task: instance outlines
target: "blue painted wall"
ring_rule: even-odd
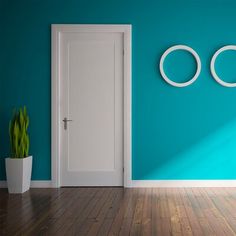
[[[129,23],[133,25],[133,150],[133,179],[236,179],[236,88],[226,88],[219,85],[212,79],[209,70],[209,61],[215,50],[226,44],[236,44],[235,24],[236,20],[235,8],[236,4],[235,0],[151,0],[147,1],[143,0],[136,1],[132,0],[52,0],[48,1],[36,0],[9,1],[2,0],[0,4],[1,43],[0,62],[0,179],[5,179],[4,157],[9,156],[8,123],[13,108],[25,104],[28,108],[31,119],[30,131],[31,139],[31,152],[34,156],[33,175],[33,180],[47,180],[51,178],[50,147],[50,66],[50,25],[54,23]],[[200,76],[194,84],[185,88],[173,88],[162,80],[158,71],[157,64],[161,55],[168,47],[178,43],[190,45],[199,53],[202,61],[202,71]],[[188,54],[179,52],[169,56],[165,64],[166,71],[170,77],[180,82],[182,78],[186,79],[194,73],[195,65],[193,60]],[[236,81],[235,53],[228,53],[221,56],[216,65],[219,72],[228,81]]]

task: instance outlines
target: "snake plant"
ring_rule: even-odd
[[[23,108],[21,108],[18,110],[19,111],[15,110],[14,111],[13,117],[9,124],[9,133],[10,139],[11,153],[11,157],[14,158],[23,158],[28,156],[29,152],[29,136],[27,131],[29,124],[29,117],[27,113],[26,107]]]

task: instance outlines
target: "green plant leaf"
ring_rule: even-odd
[[[11,154],[13,158],[23,158],[28,156],[29,152],[29,136],[27,132],[27,131],[29,124],[29,117],[27,113],[26,107],[24,105],[24,108],[20,108],[18,111],[14,109],[12,120],[9,123],[9,134],[11,149]]]

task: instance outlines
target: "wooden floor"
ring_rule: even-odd
[[[90,235],[92,236],[99,235],[103,236],[108,235],[146,235],[159,235],[163,236],[168,235],[217,235],[221,236],[226,235],[236,235],[236,188],[189,188],[167,189],[161,188],[133,189],[111,188],[62,188],[60,189],[33,189],[22,195],[8,195],[6,189],[0,189],[0,235],[31,235],[35,236],[40,235]]]

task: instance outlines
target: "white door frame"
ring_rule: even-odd
[[[60,34],[63,32],[102,32],[119,33],[123,33],[124,37],[124,73],[123,77],[124,81],[124,121],[123,141],[124,157],[124,187],[130,187],[132,182],[131,180],[132,176],[131,153],[132,150],[131,147],[132,144],[131,139],[132,136],[131,131],[132,124],[131,126],[131,35],[132,25],[96,25],[64,24],[53,24],[51,29],[52,35],[51,43],[52,47],[51,62],[51,128],[51,169],[52,187],[57,188],[61,186],[60,179],[60,159],[61,149],[60,128],[62,118],[60,112],[60,100],[61,96],[60,91],[60,81],[61,79],[59,73],[60,64],[59,57]]]

